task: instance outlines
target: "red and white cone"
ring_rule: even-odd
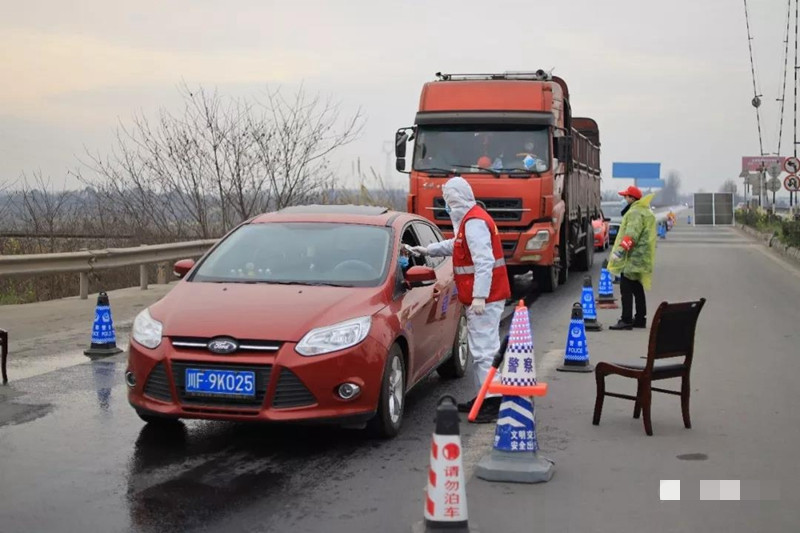
[[[428,480],[424,510],[424,524],[417,524],[412,531],[436,532],[440,531],[469,533],[465,475],[463,469],[463,454],[459,430],[459,418],[455,399],[447,394],[441,398],[437,407],[436,427],[432,440]]]

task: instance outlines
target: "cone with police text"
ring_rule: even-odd
[[[93,323],[91,341],[90,347],[84,351],[84,354],[91,357],[98,357],[111,356],[123,351],[116,346],[116,339],[113,321],[111,314],[109,299],[106,293],[102,291],[98,295],[95,317]]]
[[[424,510],[424,530],[417,525],[412,531],[436,532],[441,531],[469,533],[466,491],[466,482],[463,467],[463,455],[460,436],[458,412],[455,399],[451,396],[446,395],[441,397],[438,403],[436,415],[436,426],[432,439],[429,471]]]
[[[602,331],[603,327],[597,320],[597,315],[594,297],[593,284],[591,276],[587,275],[584,278],[581,300],[584,319],[584,323],[586,331]]]
[[[589,351],[583,318],[582,307],[580,303],[575,303],[572,309],[565,349],[565,357],[563,365],[557,368],[558,371],[581,372],[588,373],[593,371],[593,367],[589,362]]]
[[[476,476],[484,480],[529,483],[547,482],[552,478],[554,467],[552,461],[538,455],[539,446],[536,431],[534,397],[546,394],[547,384],[538,384],[536,378],[532,328],[527,308],[522,301],[514,313],[504,356],[504,367],[499,387],[489,382],[489,392],[499,388],[503,392],[492,451],[479,462],[476,468]]]
[[[613,282],[613,277],[607,268],[608,266],[608,260],[606,259],[603,263],[600,278],[598,285],[598,297],[596,301],[598,308],[605,309],[614,309],[618,308],[614,295]]]

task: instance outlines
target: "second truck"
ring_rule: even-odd
[[[550,292],[567,281],[570,268],[586,272],[593,265],[594,243],[592,220],[600,217],[600,146],[598,126],[593,119],[573,117],[568,88],[563,79],[540,71],[493,74],[437,74],[437,80],[424,84],[414,126],[400,129],[396,135],[397,170],[410,174],[407,211],[427,217],[451,238],[453,230],[440,189],[449,176],[460,175],[470,183],[477,199],[495,220],[499,229],[509,275],[519,275],[531,270],[541,291]]]

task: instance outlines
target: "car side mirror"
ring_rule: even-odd
[[[603,218],[604,222],[611,222],[611,218],[605,217]]]
[[[173,271],[174,275],[179,279],[183,279],[194,266],[196,261],[193,259],[184,259],[178,261],[174,264]]]
[[[436,274],[434,269],[426,266],[412,266],[405,274],[405,279],[409,288],[416,288],[431,285],[436,282],[437,279]]]

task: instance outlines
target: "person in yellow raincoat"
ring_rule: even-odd
[[[628,206],[622,211],[623,217],[610,255],[608,267],[609,272],[620,277],[622,316],[617,324],[609,327],[614,330],[630,330],[634,328],[646,328],[646,304],[645,289],[651,289],[656,242],[656,219],[649,206],[655,194],[650,194],[642,198],[642,192],[634,185],[618,193],[628,201]],[[633,305],[635,300],[635,314]]]

